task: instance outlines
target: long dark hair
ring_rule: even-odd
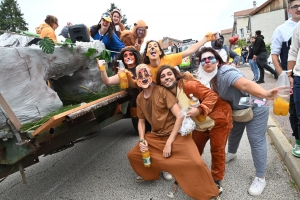
[[[157,44],[162,54],[160,55],[160,59],[161,58],[165,55],[164,52],[158,42],[154,40],[149,40],[151,41],[148,41],[144,50],[142,58],[143,59],[143,63],[148,64],[150,64],[150,61],[148,56],[146,56],[149,43],[152,42],[158,43]]]
[[[199,63],[200,63],[201,57],[203,53],[207,52],[211,52],[215,57],[218,62],[218,68],[219,68],[227,63],[224,61],[223,60],[219,53],[214,49],[211,47],[202,47],[198,52],[196,55],[196,57],[200,58],[199,59]]]
[[[176,81],[178,81],[182,79],[189,80],[194,80],[196,79],[191,76],[193,75],[188,75],[185,73],[183,73],[179,71],[173,67],[172,67],[168,65],[163,65],[157,72],[156,80],[156,84],[159,85],[161,85],[160,77],[162,72],[166,69],[170,69],[173,73],[175,77]]]
[[[91,28],[91,35],[92,37],[98,32],[101,27],[101,24],[100,23],[103,18],[102,18],[97,25],[93,25]],[[109,38],[110,42],[111,41],[113,37],[114,30],[113,26],[115,25],[112,25],[112,22],[108,22],[110,23],[108,30],[105,34],[108,32]]]

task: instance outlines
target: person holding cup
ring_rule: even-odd
[[[120,10],[118,9],[113,9],[111,13],[110,12],[110,17],[111,17],[114,30],[117,36],[120,38],[121,32],[126,29],[125,28],[123,24],[121,23],[122,15]]]
[[[269,115],[269,107],[265,106],[257,107],[252,107],[250,111],[250,116],[252,111],[252,118],[246,115],[241,117],[248,120],[238,120],[234,117],[234,113],[246,111],[248,107],[240,104],[239,103],[241,97],[248,97],[252,95],[259,98],[263,98],[271,100],[274,99],[278,91],[278,87],[267,91],[256,83],[245,78],[243,74],[236,68],[224,62],[220,54],[216,50],[211,47],[202,47],[196,56],[199,58],[200,63],[197,75],[197,79],[201,82],[204,80],[209,83],[209,86],[224,100],[228,102],[233,110],[233,126],[230,132],[228,140],[228,151],[226,157],[226,163],[236,158],[236,154],[245,129],[246,128],[252,154],[254,165],[256,171],[255,178],[248,191],[250,195],[257,196],[262,193],[266,185],[265,175],[267,159],[267,149],[266,132]]]
[[[128,77],[132,77],[130,79],[128,78],[129,81],[136,78],[136,69],[135,71],[136,66],[140,64],[141,62],[141,56],[139,52],[133,47],[127,47],[123,49],[117,57],[117,60],[121,60],[124,64],[126,70],[125,71]],[[136,112],[136,99],[139,93],[139,89],[132,87],[130,83],[129,86],[126,90],[129,94],[131,98],[129,102],[130,115],[132,119],[132,123],[135,130],[137,131],[138,120]],[[106,66],[102,64],[100,59],[98,62],[99,69],[101,74],[101,79],[104,84],[109,85],[116,85],[120,84],[120,80],[118,74],[108,77],[106,70]],[[151,131],[150,123],[146,123],[146,131]]]

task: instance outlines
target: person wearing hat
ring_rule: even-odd
[[[99,40],[103,42],[104,43],[107,50],[111,51],[111,56],[112,58],[118,54],[125,46],[123,43],[116,34],[113,29],[112,22],[110,15],[107,13],[103,13],[105,14],[102,14],[101,18],[98,24],[91,27],[90,29],[92,38],[95,40]]]
[[[120,38],[121,32],[126,29],[125,28],[123,24],[121,23],[122,15],[120,10],[118,9],[113,9],[111,13],[110,12],[110,16],[112,20],[114,30],[118,37]]]

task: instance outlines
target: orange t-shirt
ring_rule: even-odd
[[[156,82],[157,71],[162,67],[160,66],[166,65],[170,65],[168,66],[174,67],[181,64],[182,62],[182,53],[175,53],[177,54],[172,54],[163,56],[160,60],[160,63],[158,67],[152,67],[151,64],[148,64],[148,66],[150,69],[152,76],[153,81]]]
[[[146,99],[144,97],[144,92],[142,91],[137,98],[136,102],[137,104],[137,116],[141,119],[145,119],[151,124],[152,132],[159,136],[163,136],[170,135],[174,127],[175,122],[176,118],[170,110],[178,101],[174,95],[167,89],[159,85],[155,85],[153,89],[150,97]]]

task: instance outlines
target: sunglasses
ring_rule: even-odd
[[[202,66],[206,65],[205,64],[205,63],[209,63],[209,62],[213,64],[216,63],[216,58],[213,56],[207,56],[209,57],[202,58],[200,61]]]
[[[289,8],[293,10],[298,10],[298,9],[300,6],[300,5],[295,5]]]

